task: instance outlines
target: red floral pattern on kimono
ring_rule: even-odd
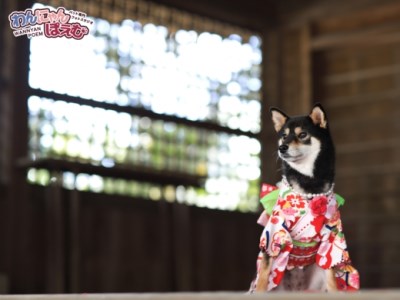
[[[271,271],[268,282],[268,291],[272,290],[279,285],[283,277],[285,270],[290,270],[296,267],[302,267],[316,262],[323,269],[334,268],[338,290],[359,290],[359,276],[357,270],[352,267],[347,248],[338,207],[343,204],[344,199],[333,193],[327,196],[317,196],[309,200],[292,191],[290,187],[283,185],[278,191],[276,187],[264,184],[261,191],[261,201],[265,209],[258,221],[261,225],[265,226],[260,241],[260,255],[258,259],[258,268],[264,251],[272,258]]]

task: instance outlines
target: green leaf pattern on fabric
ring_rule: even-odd
[[[280,190],[278,189],[269,193],[263,197],[260,201],[264,208],[267,214],[270,215],[272,214],[272,211],[278,199]]]
[[[260,201],[268,215],[271,215],[273,209],[276,203],[280,193],[280,189],[277,189],[273,191],[264,196]],[[338,208],[344,205],[345,201],[345,199],[341,196],[339,194],[335,194],[336,200],[338,204]],[[282,196],[283,198],[292,190],[288,189],[290,190],[285,191]]]
[[[338,204],[338,207],[340,207],[344,205],[345,201],[345,199],[339,195],[337,194],[335,194],[336,200]]]

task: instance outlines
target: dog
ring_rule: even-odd
[[[335,162],[335,150],[328,124],[327,116],[321,104],[315,104],[309,115],[290,117],[278,108],[271,108],[270,112],[274,128],[278,135],[278,156],[282,162],[282,179],[278,186],[263,185],[261,193],[261,200],[264,210],[258,222],[265,226],[260,239],[260,252],[257,262],[257,274],[250,287],[250,292],[283,291],[312,291],[329,292],[341,290],[350,291],[359,289],[359,275],[356,269],[352,266],[343,232],[339,209],[344,203],[344,199],[334,192]]]

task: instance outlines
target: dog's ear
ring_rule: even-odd
[[[271,107],[270,110],[271,115],[275,130],[278,132],[280,131],[289,118],[285,113],[278,109],[274,107]]]
[[[314,124],[321,127],[322,128],[326,129],[328,126],[328,124],[326,114],[321,104],[320,103],[316,103],[318,104],[315,104],[309,116],[312,120]]]

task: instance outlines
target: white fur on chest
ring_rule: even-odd
[[[289,165],[289,166],[297,171],[302,174],[313,178],[314,174],[315,162],[320,152],[321,148],[321,144],[319,140],[313,137],[312,136],[310,145],[302,145],[298,147],[295,151],[297,152],[296,155],[301,155],[300,159],[293,161],[286,161]]]

